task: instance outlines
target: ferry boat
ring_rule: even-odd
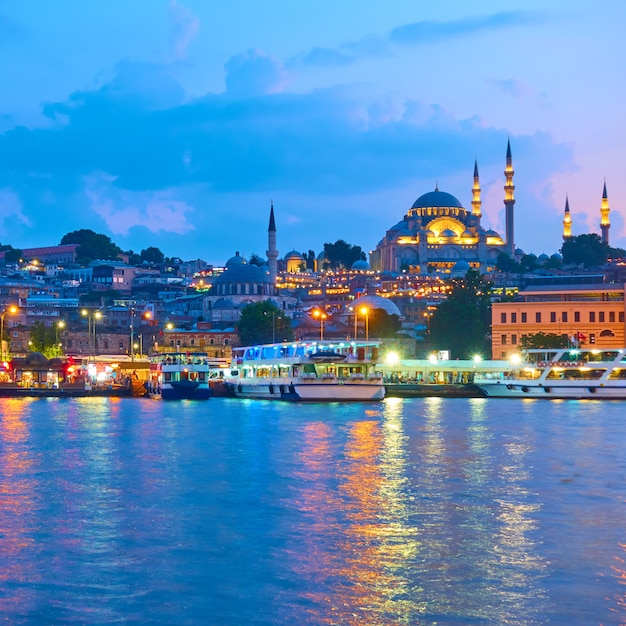
[[[573,399],[626,399],[626,349],[578,349],[564,348],[562,349],[534,349],[525,351],[523,359],[506,372],[476,376],[474,382],[487,397],[514,398]]]
[[[236,398],[302,401],[381,401],[386,394],[381,373],[375,371],[375,365],[378,358],[379,343],[372,341],[359,342],[298,341],[289,343],[280,343],[234,348],[230,374],[226,382]]]
[[[174,352],[170,353],[163,353],[151,359],[150,366],[150,375],[146,385],[148,397],[154,399],[174,400],[183,399],[205,400],[213,395],[209,381],[214,365],[206,353],[187,353]]]

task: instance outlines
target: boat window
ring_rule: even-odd
[[[612,371],[608,377],[609,380],[625,380],[626,378],[626,369],[616,369]]]

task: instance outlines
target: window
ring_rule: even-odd
[[[550,315],[550,321],[551,323],[555,323],[557,321],[556,316],[556,312],[551,312]]]
[[[567,323],[568,321],[568,313],[566,312],[562,312],[561,319],[561,320],[563,323]]]
[[[599,317],[599,322],[601,323],[605,322],[605,313],[604,311],[600,311],[598,315]]]
[[[513,323],[517,323],[517,313],[513,312],[512,314],[511,312],[511,322]]]
[[[536,312],[535,315],[535,322],[537,323],[541,323],[541,312]]]
[[[596,320],[595,316],[595,312],[589,312],[589,322],[595,322]]]
[[[503,324],[507,323],[506,322],[507,315],[506,312],[504,312],[500,314],[501,322]]]
[[[501,345],[506,345],[507,343],[507,336],[506,334],[502,334],[501,337]]]
[[[624,312],[619,312],[619,317],[618,315],[619,322],[624,322]]]
[[[574,322],[580,322],[580,312],[576,311],[574,313]]]
[[[527,313],[523,312],[522,314],[521,312],[521,321],[522,323],[526,323],[527,321]]]
[[[614,323],[615,321],[615,312],[609,312],[609,321],[610,323]]]
[[[513,345],[517,345],[517,336],[516,334],[512,334],[511,337],[511,344]]]
[[[595,334],[591,333],[590,336],[590,340],[589,338],[590,344],[595,344],[596,340],[596,338]]]

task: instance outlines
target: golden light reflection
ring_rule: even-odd
[[[0,581],[21,580],[37,580],[37,572],[27,570],[29,561],[24,555],[33,547],[34,542],[29,524],[35,504],[36,482],[32,476],[33,457],[28,441],[30,436],[26,411],[31,402],[23,399],[3,399],[0,415],[0,475],[3,479],[0,483],[0,564]],[[0,595],[0,614],[5,614],[22,602],[17,589],[13,594],[8,590]]]

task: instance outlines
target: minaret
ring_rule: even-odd
[[[479,176],[477,164],[477,160],[475,160],[474,174],[473,177],[474,179],[472,193],[472,214],[480,219],[481,215],[481,197],[480,199],[481,190],[479,182]]]
[[[510,139],[507,144],[506,165],[504,173],[506,178],[504,189],[505,193],[505,197],[504,201],[505,207],[506,233],[506,252],[513,259],[515,251],[514,232],[514,204],[515,206],[514,191],[515,187],[513,183],[514,169],[513,171],[510,143]]]
[[[602,235],[602,242],[608,246],[609,244],[609,234],[610,224],[609,215],[610,211],[606,187],[606,181],[604,181],[604,185],[600,213],[601,211],[601,224],[600,224]]]
[[[276,284],[277,272],[277,265],[278,251],[276,247],[276,228],[274,215],[273,200],[271,206],[268,231],[268,249],[266,253],[268,260],[269,273],[272,283]]]
[[[572,222],[571,218],[569,205],[568,201],[568,197],[566,194],[566,199],[564,215],[563,222],[563,236],[564,242],[572,238],[571,227]]]

